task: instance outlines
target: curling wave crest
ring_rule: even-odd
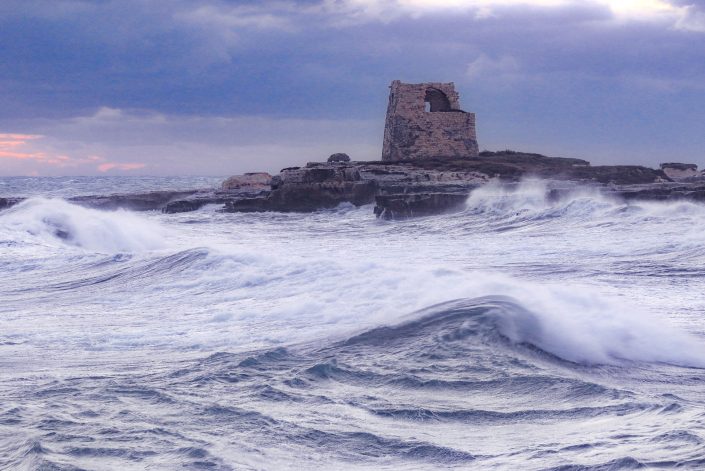
[[[64,244],[97,252],[111,253],[120,252],[136,252],[164,248],[165,233],[161,227],[148,219],[127,211],[119,210],[109,212],[86,208],[58,199],[31,198],[0,214],[0,237],[6,239],[5,243],[12,242],[46,244]]]

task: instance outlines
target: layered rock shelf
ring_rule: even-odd
[[[661,170],[639,166],[591,166],[589,162],[580,159],[547,157],[543,155],[506,151],[501,152],[481,152],[478,158],[448,159],[430,159],[388,162],[382,161],[358,162],[337,158],[327,162],[312,162],[303,167],[285,168],[275,177],[265,173],[254,173],[231,177],[224,182],[221,188],[185,191],[161,191],[144,193],[74,197],[68,201],[89,207],[109,210],[121,208],[138,211],[155,210],[170,213],[194,211],[208,204],[217,204],[224,212],[260,212],[264,211],[307,212],[336,207],[343,202],[358,206],[375,204],[373,213],[384,219],[397,219],[451,212],[464,208],[466,200],[473,190],[490,182],[511,186],[526,178],[539,178],[549,181],[546,198],[557,198],[578,186],[589,186],[614,197],[629,200],[680,200],[705,201],[705,175],[692,164],[666,164]],[[0,198],[0,210],[18,203],[22,198]],[[664,170],[687,169],[682,175]]]

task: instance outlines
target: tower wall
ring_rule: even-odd
[[[385,126],[382,161],[411,160],[434,158],[473,158],[478,156],[478,150],[475,125],[475,115],[461,110],[458,96],[453,83],[434,83],[406,84],[399,81],[392,81]],[[431,106],[429,111],[426,102]]]

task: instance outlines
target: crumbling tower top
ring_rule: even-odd
[[[460,110],[459,94],[455,90],[454,83],[434,83],[408,84],[395,80],[391,85],[385,128],[382,161],[389,161],[445,158],[474,158],[478,156],[478,150],[475,125],[475,114]]]

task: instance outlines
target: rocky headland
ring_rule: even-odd
[[[410,84],[396,80],[391,83],[380,161],[354,161],[345,153],[335,153],[325,162],[311,162],[301,167],[284,168],[277,176],[261,172],[233,176],[224,181],[220,188],[186,191],[164,191],[134,194],[69,197],[70,202],[101,209],[158,210],[169,214],[193,211],[209,204],[217,204],[226,212],[307,212],[336,207],[344,202],[358,206],[374,204],[374,214],[381,218],[395,219],[436,214],[463,209],[472,190],[491,182],[510,187],[529,177],[546,180],[546,198],[555,199],[570,193],[578,187],[589,187],[623,200],[681,200],[705,201],[705,174],[693,163],[664,163],[657,169],[633,165],[592,166],[588,161],[574,158],[549,157],[538,154],[511,151],[479,152],[474,113],[462,110],[454,83],[433,82]],[[18,203],[22,198],[0,197],[0,210]]]
[[[617,198],[628,200],[681,200],[705,201],[705,175],[693,164],[669,163],[655,169],[639,166],[593,166],[584,160],[510,151],[484,152],[474,158],[446,158],[400,161],[350,161],[346,154],[335,154],[326,162],[311,162],[302,167],[285,168],[277,175],[255,173],[233,176],[224,181],[220,188],[184,191],[172,191],[75,197],[68,200],[87,207],[110,210],[121,208],[138,211],[157,210],[166,213],[178,213],[196,210],[208,204],[217,204],[226,212],[260,212],[265,211],[306,212],[335,207],[344,202],[358,206],[374,204],[374,214],[384,219],[395,219],[436,214],[461,210],[473,190],[492,181],[510,187],[527,178],[539,178],[547,181],[547,198],[558,198],[578,187],[590,187]],[[0,210],[18,203],[22,198],[0,198]]]
[[[209,204],[217,204],[226,212],[307,212],[336,207],[344,202],[358,206],[374,204],[374,214],[386,220],[451,212],[464,208],[469,195],[474,189],[492,182],[510,187],[529,177],[546,180],[547,198],[559,198],[579,187],[588,186],[611,196],[628,200],[686,200],[705,201],[705,174],[693,163],[664,163],[657,169],[633,165],[592,166],[587,160],[556,157],[507,150],[498,152],[479,151],[474,114],[461,109],[459,95],[453,83],[432,82],[412,84],[394,80],[391,84],[385,125],[381,161],[354,161],[345,153],[332,154],[325,162],[312,162],[300,167],[285,168],[277,175],[260,172],[233,176],[224,181],[220,188],[185,191],[163,191],[134,194],[99,195],[68,198],[70,202],[101,209],[158,210],[169,214],[193,211]],[[0,199],[0,211],[22,200],[10,196]]]

